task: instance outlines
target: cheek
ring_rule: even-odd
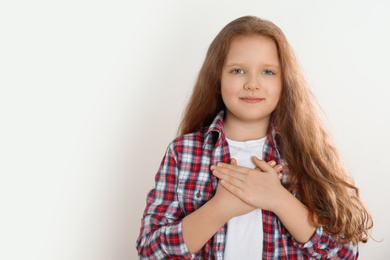
[[[231,99],[229,97],[231,96],[226,89],[221,88],[221,96],[224,103],[226,106],[226,103],[229,103],[229,99]]]
[[[274,86],[274,85],[263,89],[263,90],[268,97],[274,100],[278,100],[280,98],[281,94],[281,88],[277,86]]]
[[[276,108],[280,100],[281,96],[281,87],[274,86],[272,87],[267,89],[266,97],[267,96],[268,96],[271,102],[273,109],[277,109]]]
[[[280,89],[276,91],[275,96],[275,106],[274,110],[275,109],[278,107],[281,97],[281,87]]]
[[[221,82],[221,90],[222,98],[227,98],[237,94],[238,90],[237,88],[237,84],[235,84],[234,80],[229,80],[227,81]]]
[[[222,100],[225,106],[229,109],[231,109],[234,105],[236,101],[235,99],[236,95],[234,91],[233,92],[231,88],[226,87],[226,84],[225,86],[221,88],[221,94]]]
[[[277,81],[279,82],[275,82],[272,86],[273,87],[269,89],[270,93],[270,94],[275,100],[279,100],[281,96],[282,89],[282,85],[281,82]]]
[[[277,101],[279,101],[281,97],[281,88],[279,88],[279,89],[275,91],[275,97]]]

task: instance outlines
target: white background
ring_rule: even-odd
[[[209,44],[223,26],[235,18],[249,14],[271,20],[284,31],[295,51],[311,86],[331,123],[332,134],[375,222],[373,237],[382,243],[371,240],[360,247],[361,259],[389,259],[390,208],[389,204],[390,90],[389,66],[390,56],[390,3],[384,0],[358,1],[165,1],[39,1],[2,1],[0,5],[0,172],[0,259],[79,260],[113,260],[136,259],[135,241],[138,235],[147,192],[153,187],[155,174],[168,144],[175,136],[179,121]]]

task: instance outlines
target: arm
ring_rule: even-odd
[[[275,204],[276,206],[273,211],[292,236],[294,245],[311,258],[316,259],[357,259],[358,255],[358,251],[357,244],[350,243],[346,244],[339,244],[333,240],[331,236],[324,231],[322,227],[315,227],[310,221],[308,217],[309,212],[305,205],[302,203],[289,192],[285,188],[284,191],[278,199],[279,201]]]
[[[217,189],[215,196],[201,207],[183,219],[183,228],[184,240],[190,253],[194,253],[201,249],[205,244],[218,230],[222,226],[230,219],[233,217],[248,213],[254,210],[255,208],[245,203],[229,192],[219,183]]]
[[[293,244],[312,259],[323,259],[346,260],[351,260],[358,259],[358,245],[351,242],[344,244],[340,244],[333,240],[331,236],[324,231],[322,227],[317,227],[316,231],[310,239],[310,240],[305,243],[300,243],[293,239]]]
[[[235,166],[224,164],[220,164],[214,168],[213,174],[223,180],[222,185],[228,190],[247,203],[253,206],[274,212],[292,236],[294,245],[303,251],[304,253],[313,258],[325,259],[336,255],[344,259],[354,259],[357,253],[357,248],[353,244],[341,245],[336,243],[330,236],[325,233],[321,227],[316,227],[309,221],[308,214],[308,209],[282,186],[273,169],[269,167],[266,162],[254,158],[254,162],[259,168],[254,170],[244,167]]]
[[[156,177],[156,188],[148,194],[147,206],[142,220],[141,233],[137,241],[137,247],[140,257],[147,259],[163,259],[168,256],[174,256],[178,259],[187,259],[191,258],[191,254],[199,251],[217,231],[222,226],[232,217],[248,213],[255,208],[247,204],[229,192],[219,184],[216,193],[211,200],[210,200],[197,210],[184,217],[180,210],[178,202],[176,199],[176,187],[178,171],[177,166],[176,157],[172,149],[168,149]]]
[[[196,252],[203,247],[206,242],[215,234],[218,229],[232,218],[238,216],[254,211],[255,207],[249,205],[228,191],[219,183],[214,197],[200,208],[183,219],[183,229],[184,239],[188,249],[192,253]],[[282,165],[276,165],[275,161],[271,161],[270,164],[274,169],[278,171],[282,169]],[[231,165],[237,165],[236,160],[232,158]],[[283,176],[278,175],[278,179]]]
[[[282,186],[275,170],[265,162],[258,159],[254,161],[260,170],[220,163],[218,165],[212,173],[222,179],[222,185],[228,190],[252,206],[274,212],[279,218],[295,239],[300,242],[306,242],[313,235],[315,228],[309,221],[307,208],[297,199]]]
[[[216,232],[222,226],[232,217],[250,212],[254,209],[252,206],[248,205],[230,193],[219,184],[215,196],[197,210],[186,216],[181,211],[177,197],[177,184],[178,172],[176,154],[170,146],[167,151],[156,177],[156,186],[149,194],[147,200],[147,205],[143,216],[140,235],[137,241],[137,247],[138,253],[141,259],[165,259],[168,257],[175,257],[175,259],[190,259],[194,253],[201,249]]]
[[[275,201],[273,202],[274,206],[270,211],[274,212],[289,232],[298,242],[303,243],[307,242],[312,236],[317,228],[309,221],[309,212],[305,205],[296,198],[281,185],[280,186],[280,190],[278,194],[274,199]]]
[[[146,210],[145,209],[141,225],[140,235],[137,241],[137,247],[138,253],[141,259],[165,259],[169,256],[177,257],[177,259],[190,259],[191,255],[188,251],[185,245],[182,233],[182,224],[181,219],[184,217],[179,207],[176,192],[178,170],[174,154],[170,146],[164,157],[159,170],[156,176],[156,187],[148,194]]]

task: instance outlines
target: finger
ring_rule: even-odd
[[[273,160],[266,162],[273,167],[276,165],[276,162]]]
[[[275,171],[278,172],[282,170],[283,168],[284,167],[280,164],[277,165],[275,161],[273,160],[271,160],[267,162],[268,164],[272,166]]]
[[[220,180],[230,184],[238,188],[243,189],[244,187],[244,182],[238,178],[235,177],[230,175],[224,174],[216,170],[212,172],[214,173],[213,174],[220,179]]]
[[[257,158],[256,156],[253,156],[252,159],[255,164],[260,170],[264,172],[268,172],[273,170],[272,166],[271,166],[266,162]]]
[[[215,168],[218,169],[228,169],[236,171],[244,174],[248,173],[251,169],[243,166],[239,166],[234,164],[228,164],[220,162],[218,162]]]
[[[280,172],[283,168],[284,167],[280,164],[277,165],[272,168],[277,172]]]
[[[237,165],[237,163],[236,159],[232,158],[230,162],[231,165]]]
[[[270,165],[276,170],[275,166],[276,168],[276,162],[273,160],[271,160],[266,163]],[[259,169],[261,168],[257,167],[254,169],[258,169],[261,170]]]
[[[229,177],[238,179],[242,181],[244,180],[245,175],[240,172],[231,169],[220,167],[216,167],[212,172],[215,176],[221,179],[225,179],[225,180]]]
[[[223,180],[220,181],[222,182],[220,182],[224,188],[230,192],[234,195],[242,200],[243,200],[244,196],[244,194],[243,190],[235,186],[234,186],[227,182]]]
[[[279,180],[280,179],[284,178],[283,177],[283,174],[282,173],[278,173]]]

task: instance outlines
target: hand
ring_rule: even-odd
[[[269,161],[266,163],[273,167],[274,170],[276,171],[279,178],[280,179],[284,178],[283,177],[283,174],[281,172],[283,168],[283,165],[279,164],[276,165],[276,162],[272,160],[270,161]],[[258,159],[256,158],[258,157],[254,157],[253,159],[254,161],[254,158]],[[257,167],[256,169],[257,169],[261,170]]]
[[[230,219],[236,216],[238,216],[246,214],[254,210],[256,208],[250,205],[249,205],[231,193],[222,186],[220,181],[219,180],[216,192],[213,198],[218,204],[221,208],[221,210],[225,211],[224,214],[227,218],[228,219]],[[230,165],[237,165],[236,159],[232,159]],[[211,170],[212,170],[216,167],[215,166],[211,166]]]
[[[218,163],[217,166],[212,166],[213,174],[221,180],[220,182],[224,188],[246,203],[256,208],[260,208],[271,211],[275,208],[278,196],[284,192],[285,190],[280,182],[281,175],[276,172],[280,170],[280,165],[273,166],[276,162],[269,162],[269,164],[264,161],[262,161],[255,157],[253,157],[253,161],[258,168],[254,169],[235,165],[232,164]]]

